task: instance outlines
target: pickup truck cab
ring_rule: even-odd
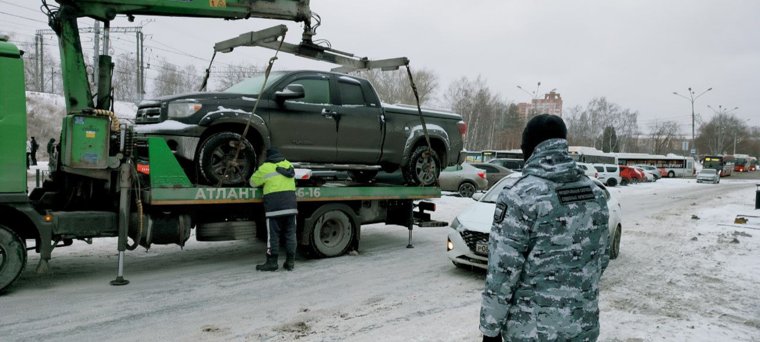
[[[380,168],[391,173],[400,168],[408,184],[434,185],[442,168],[464,162],[463,142],[466,126],[459,114],[441,111],[424,110],[423,114],[433,151],[429,153],[417,107],[382,104],[371,84],[365,79],[338,73],[315,71],[282,71],[271,73],[262,92],[263,74],[245,80],[222,92],[185,94],[142,101],[137,112],[135,130],[142,135],[163,137],[177,156],[186,161],[186,170],[199,170],[198,181],[229,186],[245,183],[260,162],[263,151],[270,147],[276,147],[292,162],[326,164],[330,167],[351,170],[354,180],[370,181]],[[245,139],[241,139],[246,124],[250,125]],[[255,114],[251,113],[256,101],[261,101]],[[240,151],[235,159],[236,150],[241,143]]]

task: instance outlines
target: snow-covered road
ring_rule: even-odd
[[[89,245],[82,242],[54,251],[50,274],[39,275],[33,272],[38,258],[33,254],[27,269],[9,292],[0,297],[0,340],[50,341],[138,340],[351,341],[479,341],[478,314],[484,274],[456,269],[445,256],[445,241],[449,228],[423,228],[415,230],[414,249],[406,249],[407,231],[403,227],[377,225],[364,227],[359,254],[321,260],[298,259],[295,272],[259,273],[252,266],[263,261],[263,244],[259,242],[189,242],[183,250],[175,246],[156,246],[149,251],[139,250],[127,253],[126,276],[132,283],[120,288],[107,284],[116,275],[115,239],[100,239]],[[610,189],[621,200],[624,211],[621,256],[611,263],[603,278],[601,301],[602,341],[760,341],[760,231],[718,225],[732,223],[736,214],[760,215],[754,209],[755,182],[723,180],[719,185],[696,184],[693,180],[665,179],[655,183]],[[451,221],[472,200],[446,196],[438,200],[437,220]]]

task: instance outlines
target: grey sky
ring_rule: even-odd
[[[639,111],[639,127],[645,134],[656,120],[673,120],[681,124],[682,133],[691,132],[691,111],[689,102],[672,94],[674,90],[685,95],[689,86],[700,92],[710,87],[715,88],[696,101],[696,110],[705,121],[714,115],[707,105],[741,108],[734,113],[754,126],[760,126],[760,104],[755,87],[760,70],[760,0],[709,1],[705,0],[549,1],[510,1],[388,0],[382,1],[312,0],[311,9],[320,14],[323,21],[316,38],[329,39],[334,48],[373,58],[405,56],[411,59],[413,68],[429,68],[440,76],[439,100],[450,83],[463,76],[473,77],[480,75],[506,100],[520,102],[529,100],[529,95],[516,88],[518,84],[532,91],[538,81],[542,82],[540,93],[555,88],[561,93],[566,108],[586,104],[594,97],[604,96],[623,107]],[[160,50],[180,50],[205,59],[210,57],[212,44],[247,31],[261,29],[280,22],[257,20],[227,22],[218,19],[139,18],[132,24],[121,18],[112,26],[130,26],[149,19],[144,31],[151,35],[145,46],[155,47],[150,53],[152,59],[162,56],[177,64],[195,63],[202,70],[206,61]],[[18,38],[30,40],[35,29],[46,28],[44,24],[0,14],[0,31],[19,32]],[[273,52],[248,47],[217,58],[220,63],[249,62],[262,66]],[[37,1],[0,1],[0,11],[43,20],[44,15],[8,4],[13,3],[36,9]],[[282,56],[274,68],[283,69],[306,68],[329,69],[332,65],[307,61],[293,56]],[[132,50],[134,37],[124,35],[114,41],[116,52]],[[300,25],[289,24],[288,42],[300,40]]]

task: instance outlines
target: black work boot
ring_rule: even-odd
[[[286,260],[283,265],[283,268],[288,271],[292,271],[294,268],[295,259],[295,255],[293,254],[287,254],[286,256]]]
[[[259,271],[275,271],[279,268],[278,267],[277,261],[278,257],[277,255],[267,255],[266,258],[267,258],[265,263],[260,265],[256,265],[256,270]]]

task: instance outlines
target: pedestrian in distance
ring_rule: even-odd
[[[554,115],[543,114],[530,119],[523,132],[521,146],[526,162],[522,170],[522,176],[505,187],[498,198],[489,242],[488,271],[482,296],[480,327],[484,341],[595,341],[599,334],[598,292],[600,278],[609,261],[608,207],[602,190],[592,182],[568,155],[567,130],[561,118]]]
[[[48,156],[50,161],[52,161],[54,155],[55,149],[55,141],[57,141],[53,138],[51,138],[47,144],[47,150]]]
[[[31,137],[31,149],[30,153],[31,161],[31,165],[37,165],[37,163],[36,154],[39,148],[39,144],[38,143],[35,139],[35,137]]]
[[[31,143],[30,141],[26,141],[26,167],[28,171],[30,169],[31,151]]]
[[[282,267],[289,271],[294,269],[296,246],[296,223],[297,207],[295,189],[295,171],[292,165],[278,150],[271,148],[266,151],[266,160],[251,177],[250,184],[254,187],[263,187],[263,199],[265,211],[268,236],[267,240],[266,263],[255,266],[258,271],[276,271],[278,267],[278,257],[281,240],[285,239],[286,260]]]

